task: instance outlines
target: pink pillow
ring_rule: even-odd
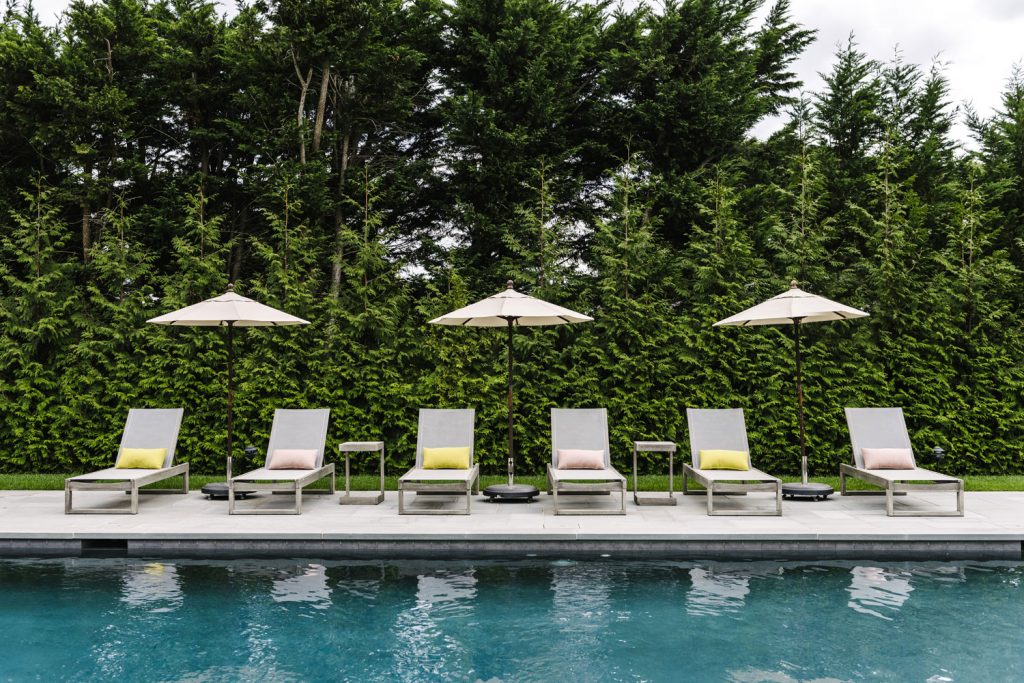
[[[557,449],[558,461],[558,470],[579,469],[605,469],[604,460],[604,451],[600,450]]]
[[[869,470],[886,469],[910,470],[915,468],[912,450],[908,448],[862,448],[862,456],[865,468]]]
[[[318,451],[314,449],[275,449],[272,453],[267,469],[274,470],[286,470],[290,469],[303,470],[311,470],[315,468]]]

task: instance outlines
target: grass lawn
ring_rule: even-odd
[[[0,474],[0,490],[63,490],[66,474]],[[967,491],[1024,491],[1024,475],[976,476],[970,475],[965,477],[965,487]],[[644,475],[639,478],[638,488],[643,491],[667,491],[668,477],[664,475]],[[352,490],[368,491],[376,489],[380,483],[377,475],[352,475]],[[223,481],[223,475],[191,475],[190,488],[196,491],[209,482]],[[546,487],[545,476],[517,476],[516,483],[531,484],[542,490]],[[505,483],[505,477],[500,475],[486,475],[481,477],[481,488],[494,484]],[[815,477],[811,480],[831,485],[838,491],[839,477]],[[848,489],[871,489],[868,485],[853,479],[848,479]],[[386,487],[390,490],[397,490],[397,476],[386,477]],[[154,485],[161,488],[169,488],[175,485],[175,480],[168,480]],[[782,476],[784,482],[799,482],[799,476]],[[337,481],[338,489],[344,489],[343,476],[338,476]],[[681,489],[681,479],[677,475],[674,485],[676,491]],[[700,488],[695,483],[690,488]],[[628,485],[632,488],[632,478]]]

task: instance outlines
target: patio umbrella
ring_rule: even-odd
[[[234,284],[229,284],[226,293],[187,307],[147,320],[148,323],[177,326],[226,327],[228,356],[227,367],[228,376],[227,391],[227,449],[226,472],[229,481],[232,474],[233,402],[233,339],[235,327],[248,327],[305,325],[309,322],[234,293]]]
[[[508,416],[508,486],[488,487],[487,495],[514,498],[530,498],[538,493],[534,487],[518,487],[514,484],[513,389],[513,327],[532,326],[546,326],[588,322],[593,318],[516,291],[513,287],[513,283],[510,279],[504,291],[430,321],[431,324],[483,327],[506,327],[508,331],[508,381],[507,394]]]
[[[806,441],[803,402],[800,334],[801,325],[805,323],[840,320],[867,317],[868,313],[801,290],[793,279],[789,290],[737,314],[716,322],[713,326],[793,325],[796,365],[796,389],[800,436],[802,488],[790,485],[790,495],[812,495],[814,491],[823,491],[815,485],[808,485]]]

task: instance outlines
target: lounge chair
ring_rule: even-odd
[[[131,409],[128,415],[114,467],[65,479],[65,514],[137,514],[140,488],[147,485],[177,476],[184,477],[181,489],[145,489],[144,493],[176,493],[187,494],[189,489],[189,463],[174,465],[175,451],[184,409]],[[72,508],[73,491],[124,491],[130,494],[130,508]],[[162,466],[155,468],[120,468],[132,454],[122,459],[126,449],[165,449]]]
[[[307,486],[329,476],[330,483],[327,489],[310,489],[305,493],[333,494],[335,490],[335,463],[323,464],[325,445],[330,413],[330,409],[276,409],[268,445],[265,466],[234,477],[229,481],[228,498],[228,514],[301,514],[303,492]],[[294,494],[294,507],[287,508],[236,507],[236,487],[248,493],[262,491],[287,492]],[[274,463],[276,455],[278,459],[291,458],[295,467],[281,468]]]
[[[851,476],[884,489],[886,500],[886,511],[888,516],[964,516],[964,493],[963,480],[918,467],[913,455],[902,408],[845,408],[853,453],[854,465],[840,464],[840,485],[841,495],[855,495],[862,492],[848,492],[846,488],[846,478]],[[956,491],[957,511],[945,510],[934,511],[916,510],[897,512],[894,508],[893,496],[911,491]],[[906,449],[910,467],[901,469],[868,469],[865,465],[864,448],[873,449]]]
[[[475,409],[420,409],[419,414],[415,466],[398,479],[399,514],[471,514],[471,495],[479,490],[479,467],[474,458]],[[407,508],[405,504],[405,492],[436,494],[452,493],[466,496],[466,509]],[[468,468],[425,468],[424,449],[468,448]]]
[[[687,408],[687,417],[690,439],[692,464],[683,464],[683,495],[688,494],[687,483],[690,477],[706,488],[707,515],[782,515],[781,480],[752,467],[750,463],[749,448],[742,409],[695,409]],[[757,491],[773,491],[775,495],[775,510],[742,509],[714,510],[714,494],[733,493],[745,494]],[[701,452],[710,450],[740,451],[746,454],[747,470],[729,469],[709,469],[701,467]]]
[[[554,514],[589,514],[626,514],[625,509],[626,478],[610,464],[610,448],[606,409],[556,409],[551,410],[552,453],[547,472],[549,486],[548,493],[554,495]],[[620,492],[620,505],[616,508],[566,508],[560,506],[559,493],[582,494],[590,493],[603,494]],[[592,468],[564,469],[570,455],[566,451],[574,451],[571,457],[578,459],[586,459],[588,454],[593,454]]]

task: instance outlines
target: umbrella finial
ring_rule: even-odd
[[[234,286],[233,282],[229,282],[227,286],[227,291],[230,292],[234,292]]]
[[[513,290],[513,284],[514,286],[513,280],[509,279],[508,281],[507,279],[507,289],[511,290],[512,288]]]
[[[792,290],[793,289],[797,289],[798,287],[798,282],[796,279],[792,279],[790,285]]]

